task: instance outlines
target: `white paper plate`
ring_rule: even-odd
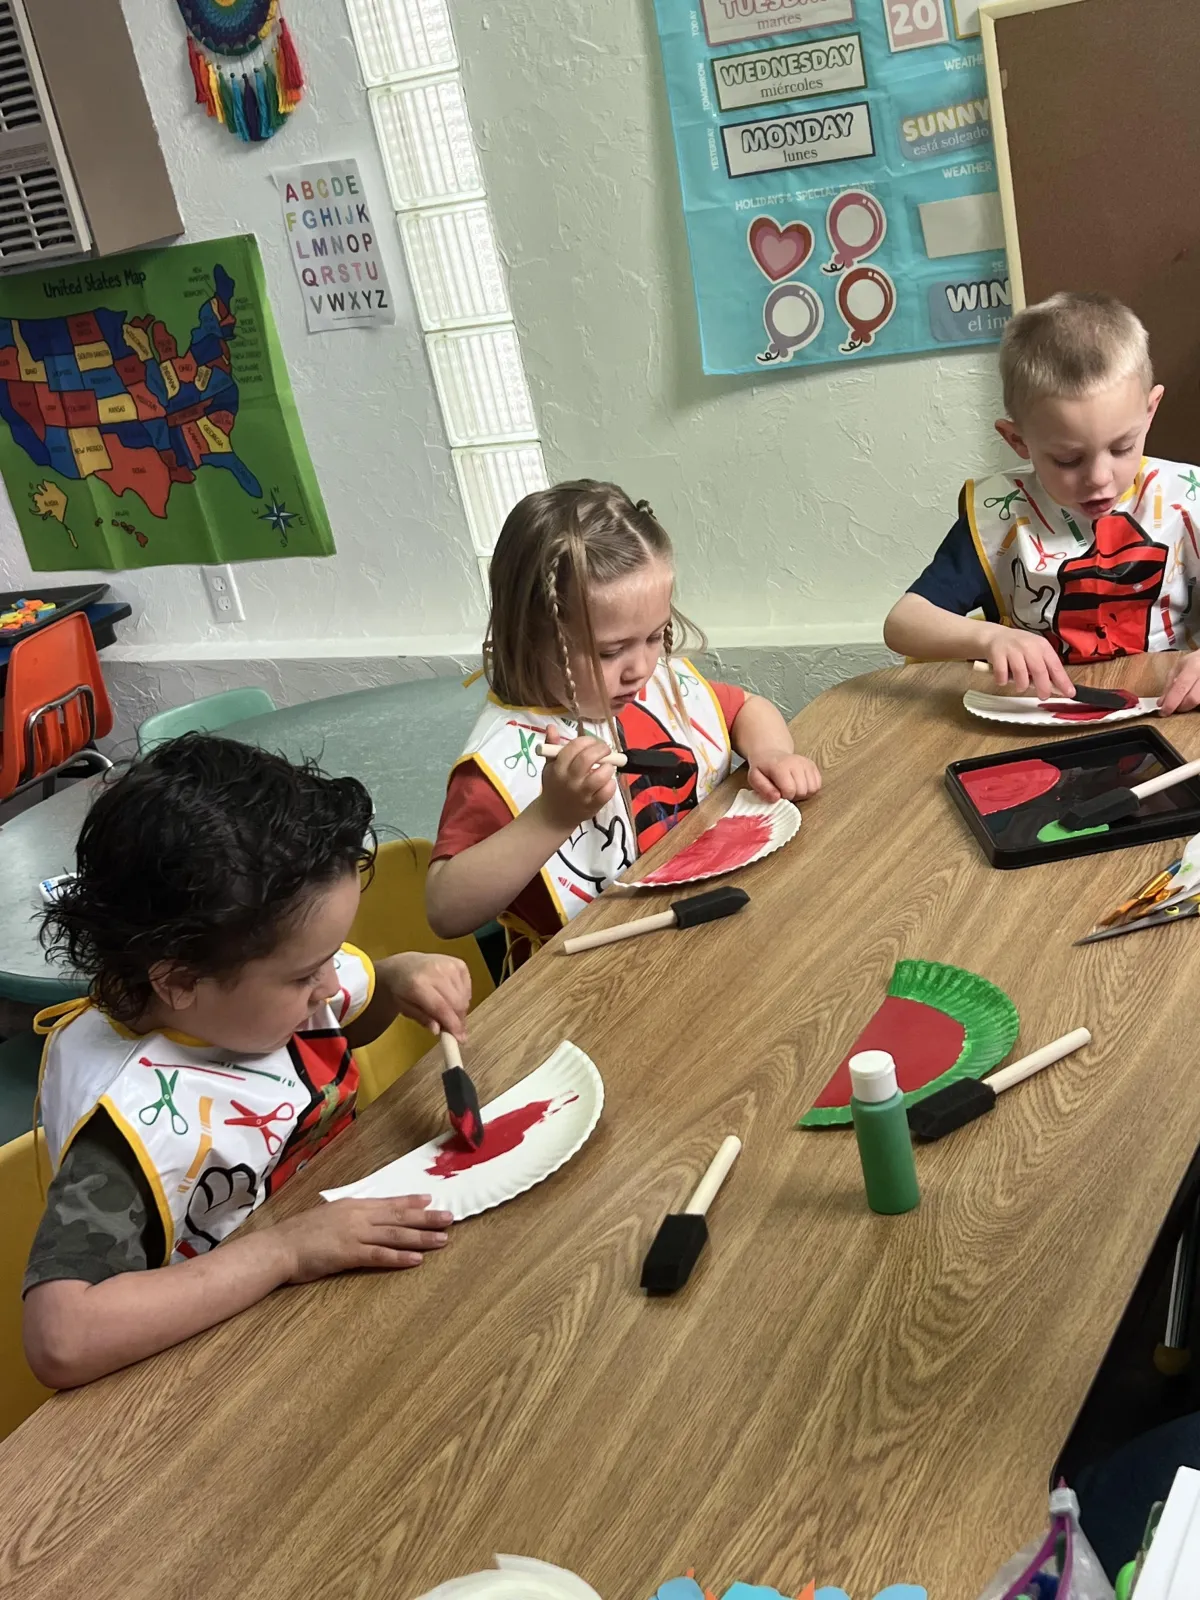
[[[497,1555],[495,1559],[499,1570],[489,1570],[451,1580],[422,1596],[419,1600],[601,1600],[595,1589],[567,1570],[530,1558]]]
[[[801,827],[801,814],[797,806],[787,799],[769,803],[747,788],[738,794],[728,812],[665,864],[641,879],[625,881],[614,886],[627,889],[673,887],[732,873],[772,853],[788,842]]]
[[[571,1042],[565,1041],[539,1067],[481,1109],[486,1133],[480,1151],[469,1154],[451,1130],[353,1184],[323,1192],[325,1200],[348,1198],[379,1199],[415,1194],[431,1194],[430,1208],[449,1212],[456,1222],[502,1204],[544,1180],[575,1155],[594,1130],[604,1103],[603,1082],[593,1062]],[[496,1122],[503,1131],[506,1148],[496,1154]],[[446,1174],[437,1168],[461,1161],[464,1169]],[[537,1121],[529,1121],[535,1108],[543,1108]],[[509,1143],[523,1129],[519,1142]],[[489,1128],[493,1154],[489,1155]]]
[[[1105,712],[1096,708],[1078,708],[1094,710],[1096,714],[1091,716],[1060,716],[1045,708],[1037,698],[986,694],[968,690],[963,697],[963,705],[972,714],[987,720],[1025,726],[1051,726],[1061,728],[1085,728],[1109,724],[1157,713],[1160,701],[1155,697],[1142,697],[1132,707]],[[1073,702],[1063,701],[1065,707]]]

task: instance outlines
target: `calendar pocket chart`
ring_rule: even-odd
[[[976,5],[967,0],[655,0],[688,235],[704,369],[715,374],[850,361],[996,342],[1010,313],[1011,301]]]

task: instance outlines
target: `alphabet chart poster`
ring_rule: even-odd
[[[309,333],[352,327],[395,325],[395,312],[391,291],[377,245],[378,235],[367,202],[356,160],[350,159],[309,164],[275,172],[289,249],[304,298]]]
[[[1012,308],[976,0],[655,0],[673,126],[698,310],[704,371],[715,374],[751,372],[984,344],[998,340]]]

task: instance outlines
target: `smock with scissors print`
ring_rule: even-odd
[[[106,1112],[148,1181],[164,1229],[164,1264],[200,1255],[216,1245],[353,1118],[359,1073],[343,1031],[368,1005],[375,979],[369,958],[347,944],[335,957],[339,989],[282,1047],[266,1055],[239,1055],[173,1032],[136,1035],[88,1002],[71,1002],[37,1018],[43,1032],[49,1026],[42,1067],[43,1127],[55,1168],[77,1134],[100,1107]]]

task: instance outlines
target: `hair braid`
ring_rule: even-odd
[[[570,663],[570,653],[565,630],[561,616],[558,592],[558,567],[564,555],[560,552],[557,557],[551,557],[545,576],[545,593],[558,647],[563,676],[567,691],[569,706],[578,724],[582,723],[576,686]]]

